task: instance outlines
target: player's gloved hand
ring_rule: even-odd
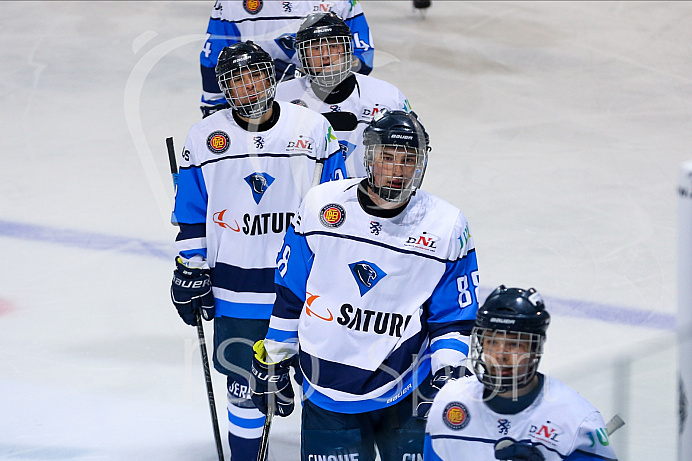
[[[438,370],[430,380],[430,386],[421,386],[420,399],[416,409],[416,416],[420,419],[426,419],[430,410],[434,398],[437,393],[449,380],[458,378],[464,376],[466,368],[463,366],[454,367],[448,366]]]
[[[545,461],[545,458],[538,448],[535,446],[523,443],[516,442],[510,438],[498,440],[495,446],[495,458],[504,461]]]
[[[289,357],[277,363],[267,363],[267,355],[262,339],[253,346],[254,353],[251,372],[254,378],[249,381],[252,392],[251,399],[257,408],[266,416],[271,405],[275,414],[284,417],[290,415],[294,408],[294,394],[290,380],[289,370],[294,357]]]
[[[176,259],[176,269],[174,270],[171,288],[171,298],[180,316],[187,325],[196,326],[196,312],[200,311],[202,316],[206,320],[213,319],[215,314],[214,299],[210,277],[208,269],[192,268],[185,266],[181,257],[179,255]]]
[[[200,106],[200,110],[202,111],[203,117],[204,118],[205,118],[214,113],[221,110],[230,108],[230,104],[226,103],[221,104],[209,105],[204,105]]]

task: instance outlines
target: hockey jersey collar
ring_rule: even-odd
[[[252,129],[250,129],[250,124],[241,118],[234,109],[232,112],[233,118],[236,123],[242,128],[247,131],[256,132],[262,132],[267,131],[273,127],[277,124],[280,116],[280,105],[275,100],[272,105],[272,115],[270,119],[264,122],[259,125],[252,125]]]
[[[353,92],[357,85],[356,75],[352,74],[334,88],[330,89],[318,86],[318,85],[311,83],[311,86],[316,96],[326,104],[338,104],[346,100]]]
[[[543,388],[544,382],[544,376],[540,373],[535,374],[539,380],[538,385],[528,393],[519,397],[515,400],[495,396],[486,401],[487,406],[493,411],[500,414],[517,414],[530,406],[534,401]],[[489,392],[486,388],[484,392],[484,400]]]
[[[398,207],[390,209],[381,208],[381,207],[374,203],[367,193],[368,182],[367,178],[358,184],[357,193],[358,201],[362,209],[368,214],[380,218],[392,218],[400,214],[405,209],[409,202],[406,202]]]

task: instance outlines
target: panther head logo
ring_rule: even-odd
[[[354,271],[362,284],[369,288],[371,288],[374,280],[376,280],[378,275],[376,271],[368,264],[364,263],[359,263],[354,266]]]

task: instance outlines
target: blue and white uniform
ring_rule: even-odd
[[[353,119],[358,123],[355,127],[345,130],[336,123],[332,123],[346,161],[347,170],[350,177],[363,177],[367,175],[363,162],[364,155],[363,132],[374,116],[383,110],[401,110],[409,112],[411,108],[409,102],[399,89],[385,81],[369,76],[354,74],[351,78],[356,79],[350,94],[338,98],[338,102],[330,102],[330,96],[323,100],[317,96],[307,76],[283,82],[277,85],[276,100],[287,101],[307,107],[323,114],[353,114]]]
[[[273,57],[276,66],[277,80],[292,78],[299,61],[294,46],[296,33],[303,18],[311,13],[327,12],[331,11],[340,16],[351,29],[353,37],[354,55],[358,60],[354,70],[363,74],[369,74],[373,68],[374,48],[371,33],[359,0],[286,1],[268,0],[237,0],[229,1],[217,0],[211,14],[207,30],[207,37],[200,55],[200,60],[203,86],[202,105],[213,106],[226,103],[224,96],[219,88],[215,74],[215,68],[218,56],[223,48],[239,41],[252,40]]]
[[[185,259],[202,258],[211,269],[217,316],[240,318],[269,319],[274,301],[274,279],[275,257],[295,210],[313,183],[315,168],[318,162],[325,164],[319,182],[344,178],[343,159],[331,127],[325,119],[312,111],[287,103],[274,103],[279,105],[281,114],[278,123],[266,131],[250,132],[238,125],[230,110],[221,111],[195,124],[189,131],[182,154],[173,220],[181,229],[175,241],[180,254]]]
[[[271,120],[259,126],[258,131],[249,131],[235,119],[230,109],[218,111],[190,128],[183,150],[172,221],[181,227],[175,242],[180,255],[190,267],[210,268],[216,310],[214,342],[214,358],[216,369],[228,375],[230,436],[231,448],[249,446],[245,443],[234,444],[237,439],[254,440],[245,457],[255,456],[265,417],[252,404],[245,375],[231,372],[239,367],[245,370],[250,370],[252,353],[251,345],[238,350],[243,344],[223,344],[229,337],[256,340],[264,337],[275,298],[274,282],[275,258],[294,213],[313,183],[344,178],[345,168],[337,140],[325,118],[309,109],[275,101]],[[324,165],[320,175],[318,165]]]
[[[426,442],[424,460],[429,461],[496,461],[494,446],[497,441],[508,438],[537,447],[547,461],[600,461],[615,460],[616,456],[611,446],[602,416],[591,404],[576,392],[558,380],[543,376],[543,386],[531,404],[515,414],[506,414],[493,411],[484,400],[484,386],[475,377],[471,376],[447,383],[436,396],[429,414],[426,429]]]
[[[464,363],[468,350],[468,338],[477,310],[478,270],[475,249],[466,218],[458,208],[420,189],[402,211],[394,217],[379,217],[366,213],[360,205],[357,192],[361,178],[318,185],[308,193],[284,239],[284,244],[277,258],[277,298],[264,344],[270,361],[280,361],[299,352],[305,398],[325,410],[349,414],[369,412],[391,406],[412,393],[428,375],[446,365],[459,366]]]

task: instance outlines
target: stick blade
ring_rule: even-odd
[[[608,435],[612,434],[623,426],[625,425],[625,423],[623,419],[617,414],[606,424],[606,428]]]

